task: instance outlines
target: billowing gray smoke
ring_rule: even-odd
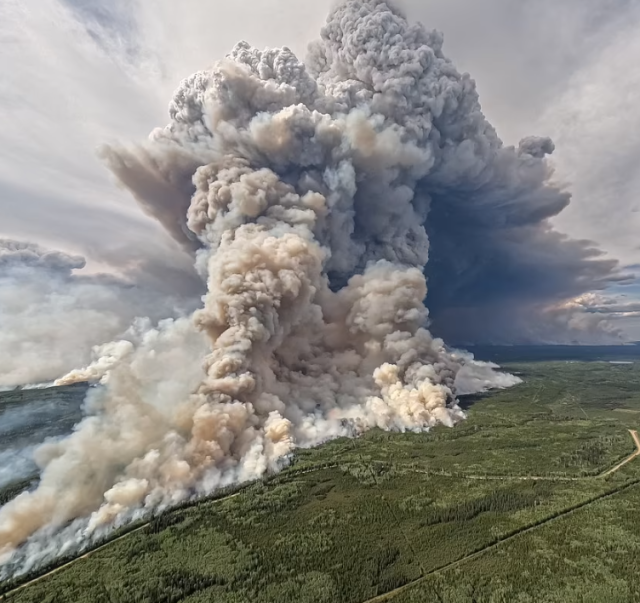
[[[381,258],[424,267],[430,284],[428,301],[433,331],[453,342],[525,343],[530,342],[610,341],[618,335],[605,320],[596,322],[567,307],[566,301],[621,279],[614,260],[604,259],[590,242],[571,240],[554,230],[548,222],[568,205],[571,195],[553,180],[553,169],[544,157],[555,150],[549,138],[526,137],[517,148],[505,147],[482,114],[474,82],[466,75],[459,74],[443,54],[441,35],[410,25],[383,3],[346,3],[335,11],[323,31],[321,41],[311,46],[306,70],[287,49],[262,53],[243,44],[237,45],[225,65],[193,76],[184,81],[171,106],[172,124],[152,134],[153,142],[135,150],[113,149],[104,151],[114,172],[133,191],[143,208],[189,249],[198,244],[186,223],[186,210],[206,171],[193,172],[230,147],[253,165],[267,166],[283,181],[302,191],[313,190],[325,195],[333,211],[316,229],[316,234],[333,252],[326,264],[331,286],[337,288],[369,261]],[[328,128],[340,129],[334,139]]]
[[[88,402],[90,414],[67,440],[42,447],[36,458],[43,471],[40,486],[0,509],[0,550],[15,561],[14,549],[28,540],[25,550],[37,557],[43,529],[73,523],[62,532],[71,541],[94,534],[142,510],[156,510],[227,484],[253,478],[278,467],[294,448],[376,427],[391,430],[422,430],[441,422],[451,426],[463,417],[455,394],[518,382],[445,347],[429,333],[425,296],[442,310],[459,291],[464,304],[482,275],[506,274],[528,280],[513,270],[535,260],[513,259],[516,237],[526,236],[535,249],[550,255],[560,245],[581,268],[574,283],[608,278],[611,265],[593,260],[585,245],[562,240],[544,221],[565,206],[570,197],[549,183],[550,169],[543,157],[553,148],[549,139],[528,138],[517,149],[505,148],[482,115],[472,79],[458,73],[441,52],[442,37],[406,23],[403,17],[379,0],[350,0],[332,12],[304,66],[288,49],[259,51],[241,42],[224,61],[183,81],[170,106],[171,124],[152,133],[149,141],[133,148],[106,148],[103,153],[115,175],[133,192],[141,206],[189,249],[197,249],[197,267],[208,283],[203,305],[190,319],[166,320],[154,328],[139,322],[128,342],[105,347],[106,356],[64,381],[100,376],[105,387],[93,390]],[[425,266],[433,278],[428,297]]]

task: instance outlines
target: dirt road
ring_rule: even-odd
[[[628,430],[631,435],[637,448],[635,452],[629,456],[617,465],[611,469],[600,475],[599,477],[605,477],[617,471],[632,460],[640,455],[640,437],[636,430]]]

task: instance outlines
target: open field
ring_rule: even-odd
[[[640,365],[557,361],[510,364],[509,369],[520,374],[526,382],[509,390],[465,399],[469,419],[454,429],[438,428],[427,434],[391,434],[373,431],[356,440],[339,439],[313,450],[300,451],[289,470],[215,501],[207,501],[166,514],[90,554],[16,591],[19,583],[3,585],[7,602],[161,603],[165,602],[350,603],[387,600],[401,603],[640,602],[640,521],[640,457],[620,465],[638,449],[629,430],[640,430]]]

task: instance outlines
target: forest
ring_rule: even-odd
[[[640,429],[640,364],[556,361],[511,363],[508,368],[525,379],[519,387],[463,399],[469,419],[453,429],[439,427],[428,433],[387,433],[375,430],[355,439],[338,439],[314,449],[299,451],[289,468],[278,474],[170,511],[115,534],[99,549],[78,560],[68,559],[46,569],[44,578],[34,574],[0,585],[5,601],[17,603],[205,603],[363,603],[383,600],[398,603],[601,603],[635,603],[640,600],[640,577],[637,570],[640,548],[640,457],[609,474],[606,473],[637,449],[629,430]],[[28,484],[12,484],[11,496]]]

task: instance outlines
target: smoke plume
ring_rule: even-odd
[[[106,147],[101,153],[116,176],[130,190],[143,209],[195,255],[196,267],[208,284],[202,305],[191,317],[134,327],[135,335],[105,348],[85,371],[68,375],[63,383],[83,378],[101,379],[102,386],[88,394],[87,416],[67,439],[43,446],[36,455],[43,474],[36,490],[22,494],[0,510],[0,549],[11,572],[47,556],[41,536],[61,527],[66,548],[138,513],[153,511],[280,468],[295,448],[374,428],[420,431],[440,423],[451,426],[465,417],[455,401],[458,393],[512,385],[518,381],[447,347],[430,333],[427,305],[456,312],[475,296],[488,304],[505,294],[499,280],[510,278],[522,283],[518,295],[545,282],[549,299],[561,287],[536,276],[547,270],[568,280],[578,295],[585,287],[612,278],[613,265],[598,258],[587,244],[562,239],[545,221],[566,207],[570,195],[551,183],[552,170],[544,158],[554,147],[547,138],[527,138],[518,148],[504,147],[481,111],[473,80],[458,73],[442,52],[442,36],[407,22],[400,13],[380,0],[350,0],[333,10],[304,64],[287,48],[262,51],[240,42],[225,59],[183,81],[170,104],[170,123],[138,146]]]

